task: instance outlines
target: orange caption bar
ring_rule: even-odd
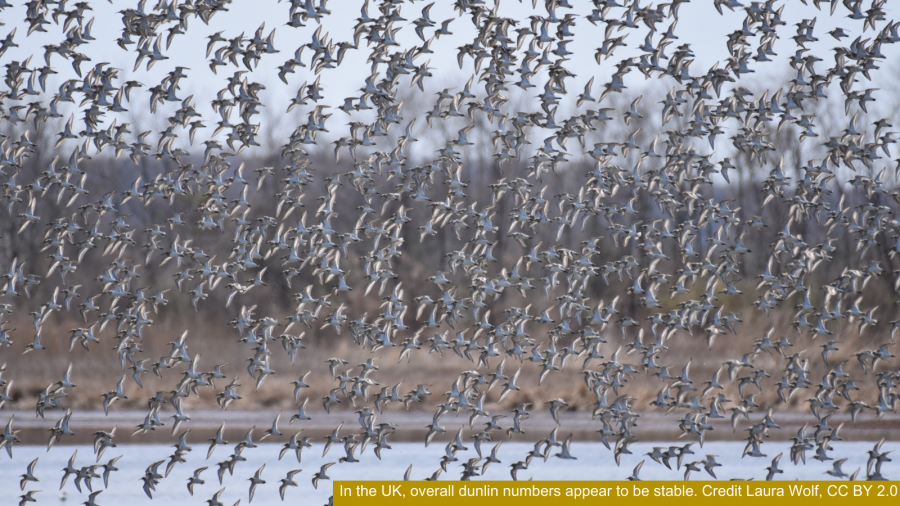
[[[723,498],[728,500],[729,506],[769,504],[774,500],[778,504],[789,504],[793,506],[843,504],[865,500],[868,504],[896,504],[900,495],[900,482],[786,481],[757,482],[753,481],[707,481],[685,482],[659,481],[634,482],[608,481],[531,481],[527,482],[501,481],[436,482],[428,481],[334,481],[333,498],[335,506],[370,506],[394,504],[425,504],[440,506],[470,504],[484,506],[528,506],[566,504],[581,504],[615,498],[652,502],[661,499],[692,500],[692,506],[721,506]]]

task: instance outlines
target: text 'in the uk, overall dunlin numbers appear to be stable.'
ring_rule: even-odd
[[[611,498],[650,503],[658,499],[679,501],[690,498],[693,504],[706,505],[721,504],[722,499],[728,500],[730,504],[770,506],[781,503],[796,506],[829,504],[865,500],[869,503],[896,504],[899,485],[895,482],[875,483],[795,482],[690,482],[686,483],[658,482],[631,483],[596,481],[591,482],[545,481],[532,481],[527,484],[499,481],[471,483],[396,482],[351,482],[335,481],[334,501],[337,506],[355,506],[402,503],[409,504],[451,505],[484,504],[486,499],[494,506],[512,505],[529,506],[600,501]]]

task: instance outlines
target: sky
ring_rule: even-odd
[[[298,47],[309,42],[318,26],[312,19],[302,29],[288,26],[290,3],[273,0],[236,0],[226,12],[218,12],[206,27],[198,17],[191,20],[186,34],[177,36],[164,52],[170,59],[158,62],[148,71],[145,64],[134,71],[135,52],[122,50],[115,42],[121,35],[121,10],[137,7],[138,1],[90,1],[93,11],[87,11],[87,20],[94,19],[91,32],[95,40],[79,49],[92,59],[81,66],[85,73],[93,63],[106,62],[120,70],[121,81],[138,80],[146,87],[132,91],[131,110],[118,120],[137,122],[141,130],[165,127],[163,117],[148,118],[149,90],[176,66],[188,67],[179,98],[191,96],[208,127],[219,120],[208,104],[236,69],[222,66],[216,75],[210,71],[206,54],[208,36],[219,31],[227,39],[242,33],[249,38],[265,22],[264,37],[275,29],[274,46],[280,53],[264,56],[248,78],[267,87],[260,95],[271,119],[262,128],[277,127],[276,137],[285,139],[292,121],[304,121],[311,106],[296,108],[291,116],[284,112],[301,85],[317,78],[309,68],[297,68],[285,84],[277,78],[277,67],[290,58]],[[851,37],[840,42],[847,46],[855,36],[874,37],[874,31],[862,32],[862,22],[846,19],[846,11],[840,4],[834,16],[797,1],[776,3],[785,7],[782,16],[787,25],[779,28],[775,61],[753,66],[760,70],[748,80],[764,83],[790,75],[787,60],[795,50],[793,25],[804,19],[816,19],[815,34],[820,41],[806,45],[824,60],[817,65],[820,73],[834,64],[831,49],[839,44],[827,32],[840,25]],[[690,43],[696,59],[689,69],[692,75],[704,74],[717,61],[722,67],[728,55],[725,43],[729,33],[741,27],[744,11],[724,9],[720,16],[708,1],[695,1],[681,4],[676,31],[678,38],[667,50],[670,55],[679,44]],[[595,77],[593,95],[598,96],[619,60],[639,53],[640,38],[647,33],[643,26],[625,40],[630,46],[618,49],[613,57],[598,64],[592,56],[603,40],[604,27],[592,25],[584,16],[592,10],[589,2],[579,1],[573,11],[579,14],[574,30],[576,39],[567,48],[573,52],[566,67],[577,75],[566,83],[570,91],[567,100],[573,101],[591,77]],[[451,35],[444,35],[430,44],[435,54],[419,56],[418,65],[429,55],[434,76],[426,81],[426,98],[444,87],[461,87],[474,72],[472,58],[467,58],[463,70],[456,63],[457,47],[472,40],[474,31],[468,18],[458,18],[449,0],[434,3],[429,16],[438,23],[449,18]],[[366,47],[349,51],[339,67],[322,71],[323,103],[330,105],[335,116],[330,119],[331,139],[347,133],[343,124],[355,120],[372,121],[373,111],[354,112],[351,116],[336,110],[347,96],[358,96],[369,71]],[[0,26],[0,39],[16,26],[15,40],[19,47],[10,48],[2,58],[3,64],[33,56],[30,66],[43,66],[44,44],[58,44],[64,37],[61,26],[48,25],[48,33],[36,32],[27,37],[24,1],[17,1],[1,14],[6,26]],[[322,32],[335,41],[351,41],[353,27],[364,2],[354,0],[330,1],[326,6],[333,12],[322,20]],[[404,2],[401,13],[407,20],[395,24],[403,29],[396,36],[403,47],[421,44],[412,24],[427,2]],[[58,73],[48,80],[47,93],[54,93],[65,79],[77,78],[70,63],[53,54],[51,64]],[[499,14],[523,20],[536,11],[528,1],[501,0]],[[510,86],[511,98],[531,99],[541,92],[545,73],[527,93]],[[639,90],[645,78],[636,71],[626,77],[630,91]],[[884,65],[898,58],[897,47],[886,45]],[[370,16],[378,15],[374,2],[368,6]],[[664,20],[658,31],[664,32],[672,20]],[[177,141],[184,147],[189,146],[186,134]],[[313,52],[307,49],[301,57],[308,62]],[[879,85],[862,82],[856,86],[861,89]],[[209,127],[198,136],[205,138],[213,132]],[[427,128],[423,120],[415,128]],[[571,11],[560,8],[559,16]],[[408,77],[400,87],[409,87]],[[621,13],[624,9],[614,8],[612,13]],[[893,15],[887,3],[888,19]]]

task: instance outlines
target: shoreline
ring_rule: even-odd
[[[91,444],[94,431],[117,428],[116,443],[121,445],[166,444],[177,441],[177,434],[172,436],[172,421],[167,413],[160,413],[160,419],[166,424],[154,431],[133,435],[134,427],[143,422],[146,411],[112,411],[107,417],[100,411],[73,411],[69,426],[75,435],[64,437],[54,445]],[[254,427],[253,438],[258,442],[280,411],[230,411],[198,410],[188,413],[192,420],[181,424],[178,434],[190,428],[187,440],[191,442],[205,441],[216,432],[224,420],[226,438],[231,441],[241,441],[248,430]],[[341,422],[343,434],[361,431],[355,412],[309,412],[310,420],[288,423],[293,412],[282,411],[278,427],[284,435],[268,437],[266,442],[284,442],[299,430],[316,440],[330,434]],[[844,441],[900,441],[900,414],[887,414],[880,418],[862,417],[852,424],[849,414],[835,413],[828,422],[834,429],[843,424],[839,434]],[[65,413],[57,411],[45,411],[45,418],[34,418],[34,411],[0,411],[0,423],[5,424],[15,415],[13,429],[17,431],[22,445],[46,445],[49,430]],[[641,442],[679,441],[684,443],[697,442],[695,437],[679,437],[678,421],[682,413],[669,413],[639,413],[634,432]],[[376,423],[385,422],[398,425],[390,440],[397,442],[422,442],[428,430],[424,427],[433,421],[430,412],[387,411],[377,415]],[[559,434],[572,434],[577,441],[600,441],[602,422],[582,413],[561,415]],[[811,413],[776,413],[773,417],[780,428],[769,430],[769,441],[788,441],[806,423],[808,432],[814,431],[816,420]],[[522,424],[525,434],[515,434],[509,439],[505,433],[495,432],[494,440],[532,441],[534,436],[551,432],[557,426],[547,411],[533,411]],[[730,418],[709,421],[714,430],[709,431],[705,441],[742,441],[749,426],[765,416],[765,411],[751,414],[750,420],[740,419],[736,431],[732,431]],[[462,426],[464,438],[469,438],[481,429],[489,419],[481,416],[470,429],[468,416],[449,413],[440,422],[447,432],[437,435],[431,444],[441,444],[454,438]],[[508,417],[499,421],[504,428],[511,423]],[[609,437],[610,445],[618,438]]]

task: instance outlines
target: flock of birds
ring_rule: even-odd
[[[9,350],[32,335],[23,352],[46,353],[47,323],[86,322],[69,332],[68,349],[114,347],[123,377],[97,396],[107,414],[150,374],[172,381],[172,392],[157,392],[134,436],[165,427],[167,415],[178,443],[169,459],[150,463],[142,480],[148,497],[175,466],[188,463],[191,399],[213,389],[222,410],[253,396],[233,365],[221,364],[206,373],[186,330],[163,357],[147,357],[141,348],[161,308],[177,298],[202,313],[211,293],[223,294],[234,332],[249,354],[247,370],[257,388],[273,374],[270,357],[283,352],[301,367],[323,371],[282,385],[298,406],[291,424],[315,417],[303,394],[311,381],[334,382],[321,407],[358,413],[359,428],[343,435],[341,423],[323,442],[281,432],[280,415],[260,439],[285,440],[279,458],[314,447],[342,447],[344,455],[307,476],[315,488],[333,466],[357,463],[371,444],[378,459],[401,424],[376,420],[388,404],[434,408],[424,445],[445,432],[446,415],[467,416],[473,435],[460,428],[430,480],[460,461],[463,480],[486,475],[491,464],[505,464],[513,479],[536,459],[575,459],[571,436],[558,435],[575,401],[557,398],[541,406],[519,401],[552,376],[587,387],[601,440],[618,462],[638,438],[637,421],[643,411],[671,412],[684,446],[656,447],[646,455],[657,464],[715,476],[716,456],[690,457],[721,418],[746,435],[745,457],[769,459],[768,480],[783,472],[764,445],[793,396],[801,396],[816,420],[792,437],[790,461],[805,464],[808,451],[836,478],[883,480],[890,452],[874,445],[866,469],[846,473],[832,446],[844,424],[828,425],[835,413],[849,412],[853,422],[895,412],[900,376],[894,359],[890,303],[863,296],[874,278],[897,275],[886,265],[900,250],[900,224],[888,200],[900,201],[885,174],[894,133],[890,118],[867,119],[878,90],[859,85],[878,71],[883,47],[900,41],[899,22],[887,21],[886,0],[811,0],[817,13],[840,14],[865,34],[851,40],[842,28],[817,34],[814,16],[788,27],[777,1],[714,0],[715,10],[743,12],[743,25],[728,36],[726,62],[696,74],[690,44],[674,45],[682,0],[641,6],[639,0],[578,2],[546,0],[525,20],[501,16],[500,1],[455,0],[456,17],[441,21],[409,0],[364,1],[349,41],[334,41],[322,28],[332,14],[324,0],[290,0],[287,29],[309,32],[311,41],[295,49],[280,47],[275,31],[227,29],[209,36],[205,55],[224,86],[209,97],[185,97],[180,90],[191,73],[173,54],[193,18],[213,27],[231,0],[168,0],[122,9],[120,48],[134,54],[134,71],[156,65],[172,68],[161,82],[147,85],[120,77],[121,70],[88,57],[93,21],[89,2],[29,0],[22,7],[0,0],[4,21],[23,8],[26,17],[0,40],[5,89],[0,90],[2,218],[15,224],[1,241],[50,256],[46,272],[37,257],[7,257],[0,283],[0,359],[16,360]],[[476,36],[457,48],[460,81],[441,91],[422,121],[403,117],[402,86],[428,97],[435,69],[423,60],[469,21]],[[419,357],[455,354],[475,364],[446,385],[382,386],[375,358],[399,356],[398,369]],[[283,140],[280,166],[245,171],[238,155],[259,148],[260,114],[264,106],[309,114]],[[121,455],[99,464],[117,439],[116,429],[94,433],[95,464],[79,465],[74,452],[60,478],[91,494],[83,504],[95,506],[114,475]],[[34,402],[37,417],[63,413],[49,431],[48,449],[72,436],[67,396],[78,384],[70,369],[39,392]],[[407,239],[455,244],[446,267],[430,265],[415,287],[396,282]],[[790,37],[796,45],[788,87],[752,93],[740,80],[774,58],[775,40]],[[638,135],[656,113],[640,96],[619,112],[609,97],[639,85],[633,70],[672,86],[659,108],[660,134],[651,142]],[[728,198],[715,198],[715,189],[731,182],[728,170],[760,174],[763,207],[745,224]],[[91,192],[91,159],[112,158],[149,167],[128,187],[99,196]],[[738,357],[721,365],[707,382],[691,376],[691,364],[676,351],[696,333]],[[371,67],[359,69],[360,94],[329,102],[320,76],[340,66],[347,53],[365,51]],[[489,152],[506,176],[489,184],[490,201],[468,199],[468,180],[467,146]],[[277,71],[286,87],[306,76],[290,104],[264,104],[257,63],[294,54]],[[358,366],[339,356],[315,365],[306,360],[303,327],[322,345],[347,338],[372,357]],[[530,412],[547,408],[556,426],[524,456],[499,455],[503,439],[526,437]],[[283,277],[298,303],[289,315],[273,315],[248,302],[278,275]],[[844,131],[825,140],[813,110],[819,101],[839,92],[845,99]],[[44,45],[43,60],[10,61],[2,55],[36,32],[62,32],[59,43]],[[851,263],[836,279],[821,280],[813,271],[833,259],[842,232],[856,238]],[[39,173],[28,172],[29,160],[44,154],[32,139],[38,129],[58,125],[53,160]],[[153,115],[174,109],[159,132],[131,130],[125,112],[148,104]],[[786,127],[821,158],[788,161],[772,139]],[[415,164],[412,145],[442,124],[459,132]],[[345,129],[332,143],[335,164],[349,170],[328,173],[309,156],[330,133]],[[593,61],[575,61],[569,45],[579,30],[602,41]],[[218,467],[218,479],[239,469],[243,452],[257,447],[252,429]],[[729,341],[750,318],[768,325],[751,347],[740,351]],[[822,37],[834,38],[833,66],[826,71],[806,46]],[[20,506],[37,500],[36,458],[22,473]],[[613,298],[590,299],[624,282],[646,320]],[[376,315],[358,310],[350,302],[350,291],[384,302]],[[174,267],[174,279],[141,288],[140,274]],[[339,200],[361,201],[356,222],[336,219]],[[779,337],[769,311],[792,314],[793,333]],[[748,233],[771,227],[781,230],[773,245],[745,241]],[[165,218],[147,225],[126,206],[155,207]],[[10,458],[19,439],[11,416],[0,441]],[[0,376],[0,407],[17,399],[13,378]],[[643,41],[634,56],[610,60],[631,34]],[[250,476],[249,500],[269,481],[264,464]],[[843,184],[864,201],[859,207],[830,196]],[[586,139],[609,124],[623,132],[585,147]],[[746,272],[747,254],[770,258],[762,273]],[[222,231],[218,244],[193,240],[191,230]],[[715,154],[726,137],[746,162]],[[298,468],[279,481],[281,497],[297,486]],[[777,222],[761,218],[773,201],[787,206]],[[226,442],[223,424],[210,441],[207,460]],[[752,309],[740,302],[745,279],[755,284]],[[250,201],[262,198],[275,204],[275,215],[262,215]],[[517,87],[532,98],[514,109],[508,91]],[[636,388],[659,388],[651,403],[638,403]],[[852,335],[871,345],[847,350],[840,337]],[[55,74],[73,74],[54,92],[46,85]],[[205,466],[195,469],[186,490],[204,482]],[[778,393],[766,408],[755,399],[766,388]],[[397,41],[402,29],[416,32],[411,48]],[[496,254],[499,239],[505,239],[518,256]],[[582,176],[566,168],[588,160],[593,168]],[[571,191],[548,196],[549,178]],[[174,201],[193,203],[190,212],[171,212]],[[497,410],[505,399],[519,399],[511,413]],[[609,80],[594,86],[594,64]],[[536,379],[519,377],[524,368],[540,369]],[[7,322],[31,320],[33,327],[13,329]],[[471,438],[477,455],[460,460]],[[58,220],[39,216],[52,208],[62,209]],[[32,304],[32,292],[51,293],[50,297]],[[826,372],[818,384],[810,371],[823,367]],[[195,105],[206,100],[215,118]],[[230,252],[227,259],[210,252],[219,247]],[[205,502],[219,506],[221,490]],[[816,229],[826,239],[807,243]],[[86,277],[84,268],[108,265]],[[628,479],[638,479],[643,460]]]

